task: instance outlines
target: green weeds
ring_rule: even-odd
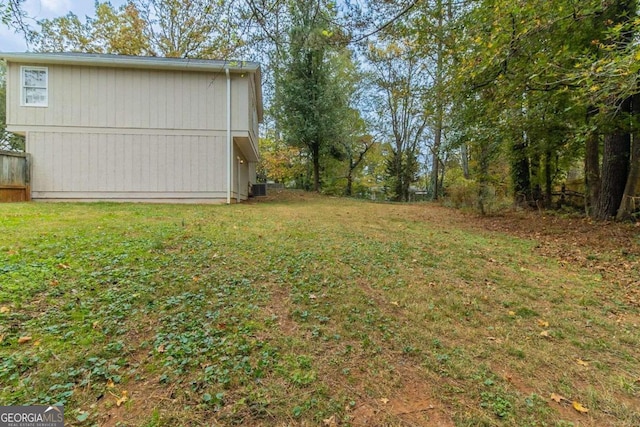
[[[0,206],[0,401],[6,404],[65,404],[70,419],[79,425],[99,425],[107,416],[125,425],[163,426],[178,425],[322,425],[324,419],[356,425],[371,411],[380,414],[379,425],[429,425],[436,418],[446,425],[593,425],[636,426],[640,411],[632,403],[638,398],[638,308],[616,293],[616,282],[579,266],[562,266],[535,253],[535,242],[473,228],[454,212],[427,205],[384,205],[337,199],[312,198],[304,203],[282,202],[232,206],[186,206],[126,204],[25,204]],[[555,392],[591,408],[587,416],[548,399]],[[589,360],[588,366],[575,364],[576,359]],[[118,402],[126,391],[129,400]]]

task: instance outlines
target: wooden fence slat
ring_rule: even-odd
[[[26,201],[30,200],[30,155],[27,153],[23,153],[4,151],[0,150],[0,202],[13,202]]]

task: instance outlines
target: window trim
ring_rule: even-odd
[[[20,69],[20,101],[22,107],[38,107],[43,108],[48,107],[49,93],[48,86],[48,67],[36,66],[21,66]],[[27,103],[26,101],[25,71],[29,70],[45,71],[45,83],[44,87],[38,86],[34,88],[45,89],[46,99],[44,103]]]

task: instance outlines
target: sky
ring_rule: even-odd
[[[48,18],[48,19],[66,15],[67,13],[72,12],[79,16],[82,20],[87,15],[93,16],[95,10],[94,5],[94,0],[26,0],[24,4],[24,9],[28,16],[26,22],[32,27],[37,29],[37,20]],[[23,52],[29,50],[21,34],[16,34],[14,30],[5,27],[0,23],[0,52]],[[124,3],[126,0],[111,0],[111,4],[116,7]]]

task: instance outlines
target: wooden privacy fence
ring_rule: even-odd
[[[29,201],[31,197],[30,186],[30,155],[26,153],[3,151],[0,150],[0,202],[12,202]]]

